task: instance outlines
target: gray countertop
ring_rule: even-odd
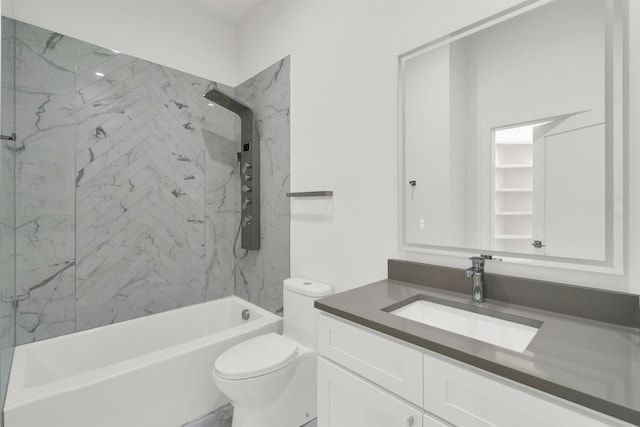
[[[635,425],[640,425],[640,329],[592,320],[489,299],[480,305],[485,308],[535,319],[544,322],[524,353],[519,353],[399,317],[381,310],[391,305],[420,294],[442,298],[473,306],[470,295],[388,279],[315,301],[316,308],[432,351],[587,407]]]

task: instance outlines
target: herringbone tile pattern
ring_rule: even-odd
[[[77,302],[76,325],[77,331],[204,301],[204,264],[205,170],[204,145],[201,129],[204,118],[204,104],[201,98],[206,81],[193,78],[189,82],[183,73],[172,73],[166,68],[104,49],[79,59],[77,69],[76,212],[76,296]]]

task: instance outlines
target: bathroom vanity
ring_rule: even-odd
[[[396,426],[627,426],[640,425],[640,331],[638,327],[638,296],[539,282],[547,297],[533,295],[535,290],[521,298],[512,296],[507,277],[489,278],[486,302],[479,304],[471,303],[470,284],[461,270],[391,260],[390,277],[406,278],[394,273],[411,269],[424,271],[419,284],[391,278],[317,301],[315,306],[322,311],[319,320],[318,420],[321,427]],[[479,309],[488,318],[500,317],[510,323],[517,323],[525,319],[533,321],[529,326],[537,330],[528,345],[520,349],[510,349],[486,342],[484,337],[471,338],[394,314],[398,307],[408,307],[412,302],[425,300],[477,314]],[[600,300],[602,309],[589,318],[582,311],[595,299]],[[457,281],[456,276],[468,293],[452,291],[447,282]],[[557,292],[548,292],[550,286],[557,286]],[[575,304],[566,303],[577,297]]]

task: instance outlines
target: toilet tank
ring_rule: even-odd
[[[317,321],[317,311],[313,305],[315,300],[332,294],[333,290],[331,286],[318,282],[301,278],[289,278],[284,280],[283,289],[283,306],[284,310],[283,331],[284,335],[307,347],[317,349],[316,335]]]

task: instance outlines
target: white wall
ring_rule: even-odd
[[[340,291],[386,277],[386,258],[399,257],[459,267],[467,267],[468,261],[462,258],[398,253],[397,172],[397,55],[456,29],[517,3],[513,0],[474,1],[416,0],[391,1],[385,0],[271,0],[241,26],[238,36],[238,71],[240,81],[287,54],[292,54],[291,91],[292,124],[291,191],[334,190],[333,201],[296,200],[292,202],[291,239],[292,274],[332,283]],[[640,246],[637,239],[640,224],[640,144],[631,145],[628,158],[630,163],[629,212],[627,271],[624,277],[521,265],[489,264],[488,271],[640,293]],[[640,4],[631,1],[632,20],[637,26],[631,29],[631,77],[640,75],[639,55],[640,49]],[[640,89],[637,78],[630,83],[630,118],[640,115]],[[634,120],[630,125],[630,142],[640,138],[640,123]]]
[[[619,289],[640,294],[640,121],[632,118],[640,117],[640,65],[640,2],[630,0],[629,11],[629,45],[628,49],[629,55],[629,88],[628,92],[629,106],[627,115],[628,129],[628,150],[625,156],[626,162],[625,166],[629,173],[625,197],[628,201],[626,230],[625,265],[628,273],[620,281]]]
[[[97,0],[2,0],[2,15],[54,31],[127,54],[225,84],[236,86],[236,55],[235,28],[200,9],[188,6],[176,0],[109,1]]]

